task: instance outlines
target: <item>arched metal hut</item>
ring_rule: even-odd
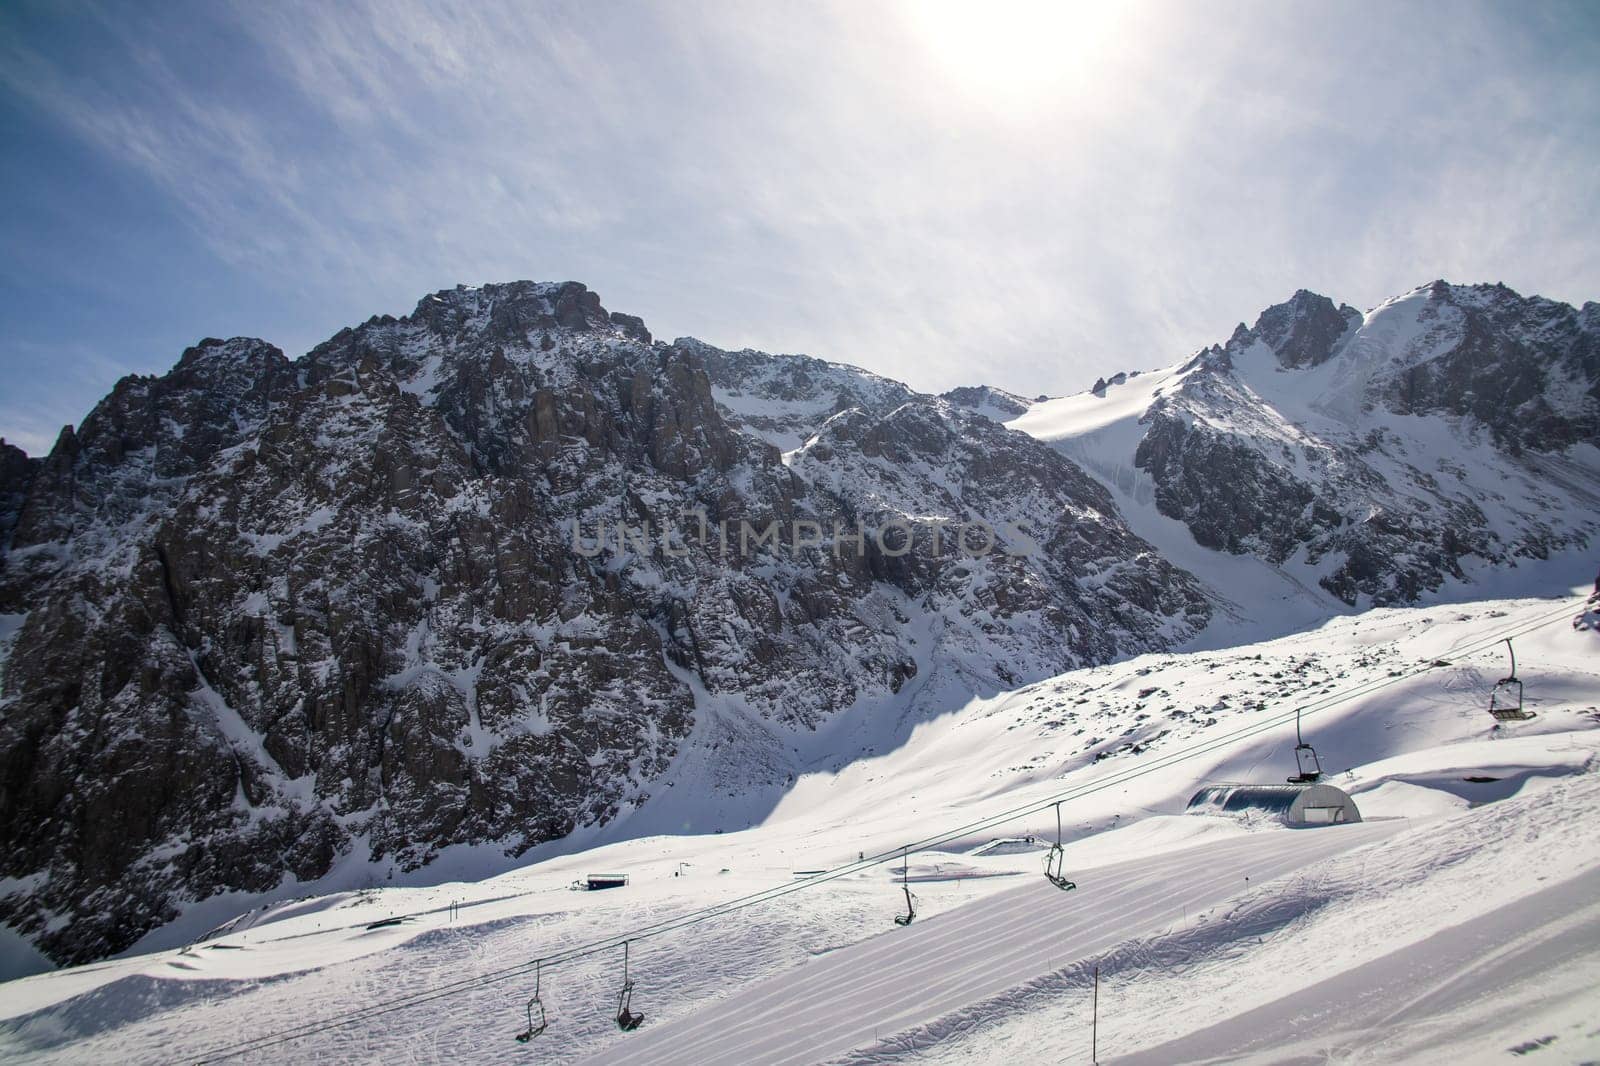
[[[1352,798],[1340,788],[1326,784],[1221,784],[1203,786],[1188,803],[1187,811],[1200,813],[1260,810],[1278,815],[1287,825],[1301,827],[1355,823],[1363,820]]]

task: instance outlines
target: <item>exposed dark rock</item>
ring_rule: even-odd
[[[966,386],[946,391],[939,398],[999,421],[1003,421],[1022,415],[1035,403],[1043,401],[1049,397],[1040,396],[1035,400],[1029,400],[1016,394],[990,386]]]
[[[36,460],[32,459],[22,450],[0,438],[0,549],[6,547],[16,526],[24,502],[41,464]]]
[[[1297,291],[1288,302],[1270,307],[1259,316],[1253,329],[1253,335],[1271,348],[1285,367],[1318,366],[1332,356],[1341,340],[1361,324],[1362,316],[1356,309],[1342,304],[1337,307],[1327,298],[1302,289]]]

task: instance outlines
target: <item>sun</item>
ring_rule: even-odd
[[[1116,31],[1126,7],[1119,3],[1093,3],[1071,0],[909,0],[903,9],[912,29],[938,67],[974,95],[1006,107],[1025,107],[1094,88],[1095,76],[1107,52],[1116,45]]]

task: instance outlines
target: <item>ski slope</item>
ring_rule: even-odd
[[[1268,882],[1329,856],[1392,834],[1404,823],[1389,821],[1334,827],[1328,830],[1260,834],[1084,871],[1068,871],[1079,887],[1066,894],[1039,876],[1024,885],[839,951],[730,997],[687,1018],[620,1041],[587,1061],[592,1063],[733,1066],[755,1062],[777,1066],[822,1061],[994,995],[1065,964],[1094,957],[1123,941],[1186,922],[1188,915],[1222,903],[1251,884]]]
[[[1330,1050],[1340,1058],[1382,1061],[1422,1053],[1438,1054],[1442,1044],[1464,1045],[1460,1059],[1471,1058],[1471,1048],[1504,1053],[1517,1043],[1512,1037],[1496,1041],[1494,1032],[1520,1013],[1540,1007],[1511,992],[1537,983],[1540,997],[1547,1001],[1564,992],[1550,975],[1573,973],[1581,999],[1574,1007],[1583,1012],[1600,978],[1600,871],[1593,868],[1471,922],[1458,925],[1177,1040],[1117,1059],[1118,1066],[1162,1066],[1172,1063],[1327,1063]],[[1524,1054],[1541,1046],[1538,1038],[1528,1041]]]
[[[844,765],[826,761],[796,778],[777,802],[752,802],[745,829],[693,832],[697,803],[737,813],[738,795],[713,792],[685,766],[657,808],[533,853],[519,869],[484,877],[496,857],[445,854],[424,884],[384,881],[292,899],[219,898],[125,957],[0,983],[0,1061],[436,1063],[451,1061],[770,1061],[907,1062],[1084,1061],[1091,967],[1099,963],[1102,1062],[1210,1033],[1205,1055],[1254,1055],[1289,1038],[1382,1048],[1381,1062],[1432,1061],[1424,1037],[1441,1024],[1492,1018],[1490,1052],[1554,1036],[1562,1048],[1600,1046],[1583,1026],[1600,950],[1582,916],[1532,921],[1539,895],[1600,870],[1600,617],[1576,627],[1579,599],[1510,600],[1366,612],[1272,641],[1218,651],[1145,656],[974,699],[956,713],[908,721],[876,750]],[[620,945],[544,970],[540,987],[551,1025],[530,1047],[514,1043],[533,984],[530,962],[615,938],[941,833],[970,826],[910,855],[917,922],[897,929],[899,858],[631,945],[642,1029],[623,1035],[611,1020],[621,979]],[[1185,801],[1204,780],[1279,781],[1292,765],[1296,706],[1333,782],[1355,796],[1364,824],[1288,831],[1269,819],[1184,814]],[[1491,935],[1473,955],[1526,961],[1554,943],[1552,971],[1490,967],[1389,1022],[1354,1001],[1303,1019],[1304,994],[1372,966],[1355,991],[1463,968],[1438,949],[1477,929]],[[1505,660],[1486,639],[1513,630],[1533,721],[1497,730],[1482,708]],[[1062,808],[1070,894],[1042,879],[1043,839],[1056,831],[1048,799],[1071,789],[1080,794]],[[627,889],[572,893],[572,880],[600,870],[628,873]],[[1511,1014],[1478,999],[1500,974]],[[1032,809],[984,826],[988,814]]]
[[[1257,888],[1176,929],[1126,943],[1100,957],[1098,1051],[1101,1063],[1450,1063],[1454,1066],[1512,1062],[1537,1049],[1536,1063],[1584,1063],[1600,1057],[1600,1026],[1594,1022],[1594,989],[1600,986],[1600,900],[1594,892],[1600,877],[1600,775],[1590,772],[1546,783],[1526,793],[1438,818],[1412,818],[1406,830]],[[1090,973],[1082,966],[1066,968],[834,1060],[841,1063],[1088,1062],[1092,996]]]

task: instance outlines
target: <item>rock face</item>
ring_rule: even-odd
[[[1052,423],[1049,411],[1036,411],[1014,424],[1043,426],[1042,435],[1113,482],[1141,471],[1160,513],[1183,522],[1200,545],[1294,569],[1351,605],[1408,603],[1481,565],[1507,565],[1590,543],[1600,507],[1600,304],[1576,308],[1540,298],[1524,298],[1502,286],[1454,286],[1435,281],[1364,314],[1303,290],[1182,365],[1108,386],[1111,396],[1131,397],[1142,406],[1137,429],[1082,419],[1093,430],[1077,432],[1070,397]],[[1093,400],[1084,400],[1082,414],[1093,416]]]
[[[1103,662],[1164,641],[1163,626],[1192,634],[1205,626],[1210,609],[1192,576],[1170,565],[1124,526],[1106,490],[1059,454],[993,422],[935,399],[911,401],[879,419],[853,409],[833,418],[793,459],[792,467],[801,478],[846,513],[874,515],[876,528],[896,519],[911,527],[909,542],[895,541],[871,553],[881,578],[915,601],[928,620],[936,669],[958,669],[978,683],[994,678],[1009,687],[1030,676],[1047,676],[1063,656],[1080,663]],[[916,520],[929,514],[949,523],[937,530]],[[984,550],[991,535],[997,550]]]
[[[40,462],[0,448],[0,512],[9,541],[0,570],[0,878],[0,919],[59,961],[83,961],[123,949],[194,902],[222,891],[269,892],[325,875],[340,858],[411,870],[452,844],[487,844],[512,855],[647,802],[673,764],[700,744],[705,699],[770,734],[813,728],[850,705],[900,699],[931,685],[1003,686],[1185,640],[1205,625],[1211,608],[1194,582],[1131,533],[1102,488],[1050,448],[952,404],[836,363],[655,341],[638,318],[608,312],[583,285],[519,283],[437,292],[404,318],[376,317],[292,361],[261,340],[202,340],[162,377],[128,377]]]
[[[1398,360],[1372,383],[1371,400],[1400,415],[1447,414],[1470,419],[1487,428],[1496,442],[1509,451],[1556,452],[1578,443],[1600,444],[1600,304],[1589,302],[1580,309],[1538,297],[1524,298],[1503,285],[1453,286],[1438,280],[1427,287],[1415,315],[1423,334],[1403,347]]]
[[[1356,309],[1343,304],[1336,307],[1329,298],[1301,289],[1286,302],[1269,308],[1259,316],[1251,335],[1271,349],[1283,366],[1290,368],[1319,366],[1331,357],[1345,336],[1362,326],[1362,316]]]
[[[0,548],[7,546],[39,464],[27,456],[25,452],[0,438]]]

